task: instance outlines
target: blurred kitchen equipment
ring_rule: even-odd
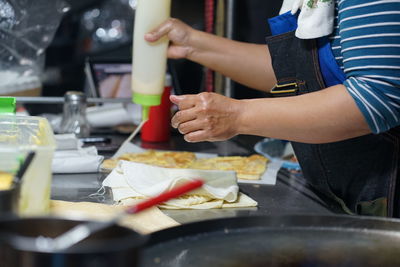
[[[65,101],[65,97],[16,97],[16,101],[19,105],[24,103],[29,104],[63,104]],[[131,103],[131,99],[123,98],[87,98],[86,101],[89,104],[112,103]]]
[[[0,97],[0,114],[15,114],[16,108],[16,99],[13,97]]]
[[[83,92],[72,91],[68,91],[64,97],[65,101],[63,110],[63,114],[60,126],[60,133],[66,134],[69,133],[74,133],[78,137],[82,138],[90,136],[90,128],[89,123],[86,117],[86,108],[87,106],[86,97]]]
[[[25,158],[20,167],[19,164],[21,155],[14,153],[10,153],[7,159],[1,157],[0,170],[0,215],[9,214],[15,214],[17,213],[20,185],[21,179],[30,165],[35,155],[35,152],[29,152]]]
[[[141,261],[141,267],[160,266],[166,267],[173,266],[189,266],[193,267],[204,266],[238,267],[243,266],[255,267],[264,266],[311,266],[315,267],[324,266],[353,266],[357,267],[372,266],[400,266],[399,254],[400,250],[400,220],[365,217],[343,216],[291,215],[293,216],[255,216],[212,220],[187,224],[153,233],[150,237],[147,248],[143,250]]]
[[[58,253],[53,253],[40,251],[35,243],[37,236],[42,235],[52,237],[56,237],[72,228],[86,222],[57,218],[7,218],[0,221],[0,265],[10,267],[37,267],[52,266],[75,267],[133,267],[137,266],[139,248],[143,245],[147,238],[129,229],[115,225],[105,230],[98,232],[82,242],[66,251]]]
[[[34,158],[36,153],[31,151],[32,152],[28,152],[28,153],[21,165],[15,177],[15,182],[21,182],[22,176],[23,178],[28,168],[32,162]]]
[[[92,8],[86,9],[80,17],[79,38],[79,46],[82,53],[95,55],[109,52],[111,50],[120,50],[125,45],[130,45],[132,39],[134,10],[136,2],[136,0],[110,0],[106,1],[92,1]]]
[[[15,184],[13,184],[14,175],[13,174],[9,172],[5,172],[0,169],[0,215],[2,215],[10,213],[15,213],[16,211],[17,204],[18,198],[18,191]]]
[[[36,155],[29,166],[26,170],[20,185],[20,195],[18,203],[18,213],[21,215],[39,215],[46,214],[49,210],[50,201],[51,181],[52,180],[51,167],[54,151],[56,146],[53,132],[47,120],[43,118],[26,116],[0,115],[0,159],[16,159],[17,156],[13,157],[10,155],[17,154],[26,154],[31,151],[35,151]],[[16,171],[18,167],[13,170]]]
[[[282,162],[282,167],[291,170],[300,171],[301,169],[299,164],[296,159],[293,149],[290,142],[283,140],[266,138],[261,141],[255,144],[254,149],[257,153],[261,154],[270,160],[274,162]]]
[[[111,142],[111,138],[107,137],[89,137],[85,138],[81,138],[80,141],[83,142],[84,145],[97,144],[110,144]]]
[[[16,0],[2,0],[0,3],[1,14],[0,29],[0,49],[2,52],[0,55],[0,95],[26,95],[35,96],[40,95],[42,86],[40,78],[43,66],[45,50],[51,42],[61,20],[63,14],[69,9],[65,2],[58,0],[53,1],[41,0],[32,1]]]
[[[141,122],[127,139],[126,139],[115,153],[113,156],[113,158],[117,157],[124,153],[127,149],[127,147],[133,138],[139,133],[143,126],[147,121],[147,120]]]
[[[0,189],[0,215],[2,216],[5,214],[12,214],[16,212],[16,204],[18,200],[18,194],[17,190],[13,185],[11,188],[5,189]],[[0,173],[0,177],[4,174]]]
[[[162,95],[161,104],[158,106],[154,106],[150,108],[149,119],[143,126],[141,133],[141,140],[147,142],[165,142],[169,140],[171,127],[170,125],[171,115],[171,107],[172,105],[169,99],[170,94],[172,87],[172,80],[171,76],[167,73],[165,82],[165,86],[164,91]]]
[[[86,114],[91,127],[96,128],[113,127],[121,125],[133,125],[141,123],[141,108],[139,105],[122,103],[114,103],[116,104],[111,104],[92,106],[88,108]],[[131,98],[126,98],[130,101],[131,101]]]
[[[133,47],[132,81],[133,99],[134,103],[142,105],[142,121],[147,121],[150,106],[158,106],[161,102],[161,98],[164,88],[164,81],[166,72],[168,40],[165,36],[156,43],[148,43],[144,38],[145,34],[153,30],[162,23],[166,21],[170,16],[171,0],[138,0],[136,9],[134,30]]]
[[[50,238],[41,236],[37,238],[36,244],[39,249],[43,251],[62,251],[68,249],[97,232],[108,228],[114,225],[124,217],[130,214],[134,214],[169,200],[180,196],[186,193],[201,187],[204,183],[200,180],[192,180],[182,185],[172,189],[157,196],[146,200],[127,209],[115,217],[108,221],[102,222],[90,222],[83,224],[81,224],[54,238]]]

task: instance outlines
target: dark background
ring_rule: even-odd
[[[86,11],[99,7],[109,0],[65,0],[71,5],[71,11],[65,15],[52,43],[46,52],[45,75],[43,90],[43,96],[62,96],[66,91],[73,90],[83,91],[85,86],[84,63],[86,59],[97,60],[125,61],[131,59],[131,41],[113,46],[108,46],[96,51],[87,51],[87,41],[82,34],[81,18]],[[234,39],[242,41],[262,44],[269,33],[267,19],[274,16],[278,13],[282,0],[236,0]],[[175,84],[181,88],[181,93],[197,93],[202,91],[203,71],[202,66],[186,60],[170,60],[169,67],[173,67],[173,72],[175,76]],[[204,29],[204,0],[172,0],[172,16],[180,19],[197,29]],[[240,99],[245,98],[262,97],[263,94],[234,83],[234,90],[233,97]],[[33,114],[41,112],[61,112],[61,106],[46,105],[39,107],[28,107]]]

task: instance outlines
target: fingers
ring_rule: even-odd
[[[174,20],[172,19],[170,19],[165,22],[152,31],[146,34],[145,35],[145,40],[149,42],[155,42],[159,40],[161,38],[169,33],[172,29],[174,24]]]
[[[190,110],[183,110],[185,111],[180,111],[176,113],[174,117],[172,118],[171,123],[172,127],[177,128],[182,124],[196,119],[196,113]]]
[[[196,96],[197,95],[181,95],[179,96],[175,95],[171,95],[170,97],[170,101],[178,106],[179,109],[182,110],[189,109],[195,106],[198,100]]]
[[[198,142],[209,141],[213,141],[207,139],[207,132],[204,130],[200,130],[198,131],[192,132],[188,134],[184,135],[184,140],[187,142],[193,143]]]
[[[189,53],[190,53],[190,49],[188,47],[180,46],[170,45],[168,51],[168,58],[175,59],[179,59],[186,58]]]
[[[173,127],[178,129],[180,133],[184,135],[185,140],[189,142],[216,141],[225,140],[237,134],[234,126],[234,119],[236,115],[236,109],[232,107],[232,101],[225,97],[216,94],[208,93],[201,93],[196,95],[184,95],[178,96],[174,95],[170,97],[170,100],[179,107],[180,111],[178,111],[172,119],[171,123]]]
[[[184,100],[184,96],[172,95],[170,97],[170,101],[174,104],[179,105],[180,102]]]

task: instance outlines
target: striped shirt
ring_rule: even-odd
[[[372,132],[379,133],[386,131],[400,124],[400,0],[336,0],[335,32],[330,36],[333,53],[339,65],[343,70],[346,76],[344,84],[364,116]]]

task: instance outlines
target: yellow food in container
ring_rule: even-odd
[[[0,172],[0,190],[9,190],[11,188],[13,181],[13,175],[9,173],[4,172]]]
[[[52,175],[51,167],[54,151],[56,146],[53,132],[48,122],[45,118],[24,116],[0,115],[0,159],[10,157],[10,153],[25,155],[31,151],[35,151],[35,157],[26,171],[19,187],[18,214],[24,216],[38,216],[45,215],[49,212],[50,206],[50,199]]]

